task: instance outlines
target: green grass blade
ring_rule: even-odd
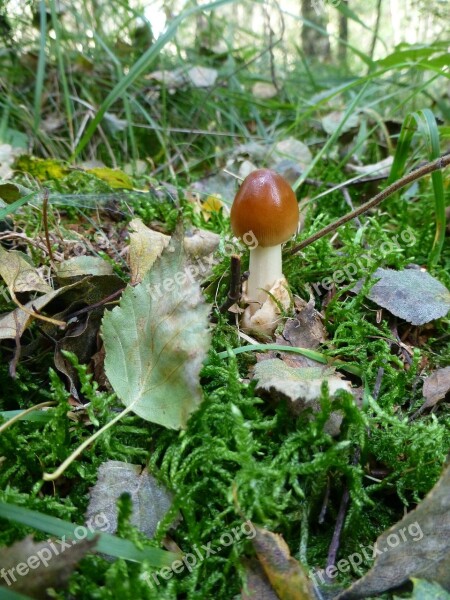
[[[40,38],[38,62],[35,87],[34,108],[34,120],[33,124],[34,132],[37,133],[41,119],[42,99],[45,76],[46,56],[45,49],[46,51],[47,21],[46,8],[44,0],[40,0],[39,4],[40,26]]]
[[[35,193],[25,195],[4,208],[0,209],[0,220],[2,220],[9,215],[14,213],[21,207],[25,204],[32,198],[35,196]]]
[[[180,558],[178,554],[155,548],[148,548],[138,549],[132,542],[107,533],[91,531],[83,525],[80,526],[84,529],[85,539],[91,539],[97,535],[99,535],[96,547],[96,551],[104,553],[114,557],[136,562],[146,561],[153,566],[157,567],[170,566],[173,561]],[[82,538],[76,536],[75,532],[80,525],[73,524],[64,520],[16,505],[0,502],[0,517],[6,519],[15,521],[53,536],[75,540]]]
[[[96,115],[87,128],[74,151],[72,159],[76,158],[89,142],[96,129],[106,112],[111,106],[142,74],[146,72],[163,47],[174,37],[180,24],[187,18],[200,12],[205,12],[213,10],[223,5],[232,3],[236,0],[218,0],[210,3],[193,7],[184,11],[175,18],[165,32],[156,41],[136,62],[126,75],[118,82],[105,99],[99,108]]]
[[[19,416],[18,420],[22,421],[43,422],[47,422],[51,420],[52,416],[51,412],[45,411],[32,412],[27,414],[25,410],[11,410],[7,411],[0,411],[0,417],[8,421]]]
[[[416,131],[422,136],[427,146],[428,159],[432,161],[440,157],[440,147],[439,132],[436,120],[431,110],[427,108],[410,114],[406,116],[402,126],[396,151],[387,184],[388,186],[403,175],[413,136]],[[437,170],[431,175],[435,201],[435,211],[436,229],[433,244],[428,257],[428,265],[433,267],[439,260],[444,242],[446,225],[444,186],[442,172]]]
[[[66,113],[68,128],[72,145],[74,137],[73,134],[73,110],[72,101],[66,74],[66,70],[64,60],[64,51],[61,47],[61,29],[60,22],[58,18],[57,9],[55,0],[51,0],[50,5],[52,25],[55,33],[55,43],[58,66],[58,70],[62,88],[65,109]]]

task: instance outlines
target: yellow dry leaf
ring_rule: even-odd
[[[254,525],[256,534],[252,541],[258,558],[271,585],[280,600],[314,600],[316,597],[313,584],[309,578],[305,569],[301,563],[293,558],[290,554],[290,550],[281,535],[275,534],[267,530]]]
[[[224,205],[218,196],[210,195],[201,205],[202,210],[202,214],[206,222],[211,218],[211,213],[218,213]]]
[[[169,244],[170,237],[147,227],[138,217],[130,222],[130,242],[129,259],[132,283],[139,283],[152,266],[163,250]]]

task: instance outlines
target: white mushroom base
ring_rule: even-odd
[[[283,312],[288,312],[292,305],[292,299],[289,292],[287,280],[283,276],[276,280],[272,287],[266,295],[266,299],[262,302],[251,301],[247,296],[245,286],[244,289],[243,300],[249,303],[242,316],[241,325],[242,329],[247,332],[260,335],[271,336],[281,321]]]

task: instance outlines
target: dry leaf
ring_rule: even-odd
[[[438,401],[443,399],[450,390],[450,366],[443,368],[437,370],[433,373],[425,380],[423,388],[423,394],[426,400],[422,408],[428,408],[434,406]]]
[[[245,573],[245,585],[241,592],[241,600],[279,600],[272,587],[259,562],[254,558],[250,560],[243,561]]]
[[[0,275],[4,280],[9,289],[16,293],[20,292],[35,291],[40,292],[45,294],[54,291],[42,278],[38,273],[34,266],[28,262],[28,257],[21,252],[13,250],[8,252],[0,245]]]
[[[258,382],[255,389],[256,393],[267,393],[276,401],[283,399],[287,401],[289,409],[296,416],[310,407],[314,412],[320,412],[320,401],[322,385],[327,380],[330,398],[340,389],[352,393],[351,384],[336,374],[333,368],[325,367],[290,367],[281,360],[277,359],[268,359],[257,363],[254,368],[254,377]],[[325,426],[325,431],[333,436],[339,434],[342,417],[339,411],[333,411]]]
[[[150,269],[163,250],[169,243],[170,237],[147,227],[140,218],[135,218],[129,223],[130,231],[130,243],[129,258],[132,283],[139,283]]]
[[[282,536],[271,532],[255,525],[256,534],[252,541],[255,551],[267,577],[280,600],[314,600],[316,597],[312,581],[310,580],[306,571],[302,564],[290,555],[290,551]]]
[[[107,528],[102,526],[102,532],[115,533],[117,529],[117,501],[123,493],[127,493],[131,496],[133,510],[130,522],[151,539],[154,534],[158,524],[168,511],[172,503],[172,494],[166,489],[145,469],[140,466],[119,461],[106,461],[99,466],[97,483],[90,490],[90,498],[86,516],[86,522],[95,523],[95,515],[101,514],[106,516]]]
[[[46,593],[48,588],[61,588],[65,586],[76,565],[88,552],[92,551],[97,542],[96,538],[89,540],[68,540],[64,539],[44,542],[34,542],[32,536],[28,536],[9,547],[0,549],[0,570],[6,573],[6,580],[2,574],[3,580],[12,590],[38,600],[46,600],[51,597]],[[4,587],[0,587],[0,597],[4,597],[2,591]]]

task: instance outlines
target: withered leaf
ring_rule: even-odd
[[[120,496],[126,492],[130,494],[133,506],[133,510],[130,522],[150,538],[154,535],[159,521],[163,518],[170,507],[172,502],[172,495],[145,469],[140,466],[119,461],[106,461],[99,467],[97,483],[90,489],[90,498],[85,521],[95,523],[95,515],[100,514],[104,515],[107,526],[101,529],[109,533],[115,533],[117,526],[117,508],[116,503]]]
[[[94,549],[97,543],[97,539],[64,540],[58,540],[42,542],[34,542],[31,535],[0,551],[0,569],[5,569],[7,579],[6,584],[15,591],[39,600],[46,600],[51,597],[47,593],[48,588],[58,589],[64,587],[77,564],[86,554]],[[0,598],[2,593],[0,588]]]
[[[280,600],[314,600],[316,597],[313,584],[302,564],[291,556],[290,551],[282,536],[271,532],[255,525],[256,534],[252,541],[255,551],[267,577]]]

